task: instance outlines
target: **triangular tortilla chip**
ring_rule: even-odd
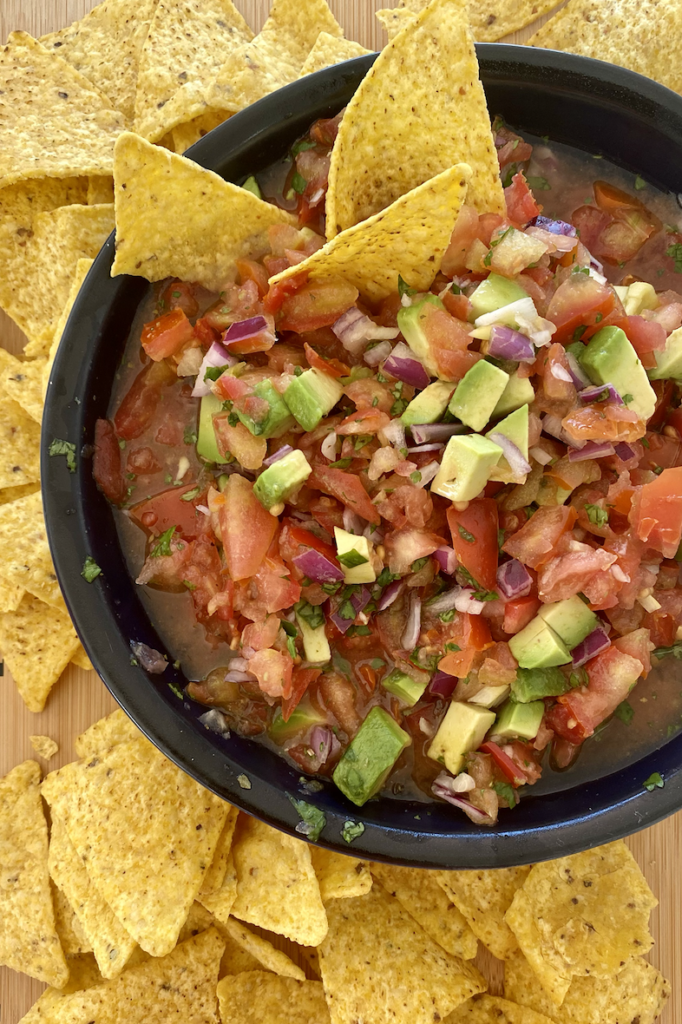
[[[106,752],[49,775],[43,787],[46,798],[63,817],[70,838],[100,895],[104,898],[128,933],[152,956],[165,956],[173,947],[213,857],[229,806],[192,780],[145,739],[120,743]]]
[[[243,923],[231,917],[225,924],[227,934],[245,950],[257,959],[264,968],[276,974],[304,981],[305,977],[304,971],[291,960],[283,951],[276,949],[270,941],[247,928]]]
[[[18,609],[25,593],[24,588],[15,584],[9,584],[0,579],[0,612],[12,612]]]
[[[85,936],[69,902],[59,888],[53,882],[51,887],[53,900],[56,928],[64,954],[68,957],[73,957],[83,953],[91,952],[91,948]],[[70,964],[70,975],[73,971]]]
[[[372,879],[368,865],[364,862],[352,857],[345,856],[314,845],[311,849],[312,862],[317,877],[323,902],[331,899],[346,898],[363,895],[372,888]]]
[[[316,42],[305,61],[299,75],[301,77],[359,56],[365,55],[371,52],[355,41],[337,37],[326,32],[320,32]]]
[[[33,749],[38,755],[48,761],[57,754],[59,750],[59,744],[48,735],[29,735],[29,740]]]
[[[328,239],[384,209],[401,196],[460,161],[468,163],[473,171],[466,201],[480,211],[504,214],[506,210],[491,126],[468,21],[467,0],[434,0],[386,46],[360,85],[346,109],[332,153],[326,207]]]
[[[21,361],[12,356],[11,361],[0,370],[0,389],[11,399],[19,404],[30,417],[40,424],[44,405],[44,374],[46,363],[45,357],[34,360]]]
[[[88,180],[87,194],[86,201],[87,205],[97,205],[113,203],[114,199],[113,176],[91,176]]]
[[[115,155],[116,255],[111,276],[126,273],[156,281],[172,276],[202,284],[210,290],[219,291],[233,273],[236,259],[260,254],[268,249],[267,230],[270,225],[293,222],[290,215],[187,159],[150,144],[131,133],[124,133],[118,142]]]
[[[457,907],[469,924],[473,932],[497,959],[505,959],[514,954],[518,947],[516,940],[504,918],[516,891],[524,882],[529,872],[529,867],[468,871],[442,871],[437,876],[437,880],[453,904]]]
[[[307,273],[311,281],[339,276],[353,284],[370,300],[379,300],[397,291],[399,275],[409,285],[419,290],[428,289],[440,267],[441,260],[449,242],[459,210],[467,194],[467,185],[471,172],[467,164],[457,164],[397,199],[391,206],[336,236],[311,256],[272,278],[273,282]]]
[[[209,912],[214,915],[217,921],[224,925],[229,920],[237,895],[237,874],[231,850],[227,859],[226,868],[222,884],[219,888],[208,894],[199,894],[198,899]]]
[[[83,75],[103,94],[108,98],[113,108],[121,112],[127,123],[132,123],[140,56],[158,0],[105,0],[90,11],[84,18],[60,30],[41,37],[40,41],[46,49],[62,58]]]
[[[214,852],[213,859],[205,875],[200,892],[201,897],[217,892],[223,885],[228,869],[231,847],[238,816],[238,809],[228,804],[228,810],[224,825]]]
[[[31,594],[60,610],[65,608],[50,555],[44,521],[41,492],[37,492],[0,506],[0,549],[4,552],[0,569],[0,577],[6,582],[22,586]],[[69,650],[75,651],[75,646]]]
[[[20,406],[0,390],[0,487],[12,488],[37,482],[40,478],[40,426]],[[4,557],[0,569],[4,577],[6,574]]]
[[[477,995],[463,1004],[448,1017],[448,1024],[554,1024],[550,1017],[502,998],[486,995]]]
[[[0,964],[60,988],[67,982],[69,973],[56,930],[48,867],[48,835],[40,793],[40,769],[37,763],[29,760],[18,766],[0,781]]]
[[[221,66],[235,48],[253,38],[253,34],[231,0],[159,0],[140,59],[135,106],[134,130],[149,141],[157,141],[176,126],[190,120],[206,110],[204,91]]]
[[[517,31],[532,23],[558,5],[561,0],[477,0],[469,3],[469,15],[471,28],[474,39],[481,42],[496,42],[512,32]],[[386,9],[376,12],[376,16],[387,32],[390,40],[427,5],[428,0],[402,0],[395,9]]]
[[[79,643],[77,635],[66,612],[47,605],[30,594],[25,594],[17,610],[0,614],[0,651],[22,698],[30,711],[39,712],[43,710],[49,693],[64,671]]]
[[[115,745],[132,740],[144,740],[144,736],[130,718],[120,707],[109,715],[97,721],[76,738],[74,746],[78,757],[82,759],[88,759],[100,753],[105,752]]]
[[[175,127],[170,134],[172,143],[169,147],[176,153],[180,155],[220,124],[230,116],[226,111],[210,110],[189,121]]]
[[[77,667],[87,671],[93,670],[93,666],[85,651],[81,644],[72,657],[72,663]]]
[[[58,177],[111,174],[114,141],[125,126],[123,117],[89,81],[66,62],[48,51],[25,32],[14,32],[0,52],[0,187],[27,178]]]
[[[84,281],[94,261],[90,259],[78,259],[72,279],[69,293],[55,328],[54,337],[50,345],[43,371],[43,378],[44,388],[46,392],[55,359],[70,313]],[[34,343],[29,343],[24,351],[27,353]],[[44,350],[44,343],[40,343]]]
[[[258,971],[223,977],[218,986],[218,994],[222,1024],[331,1024],[322,984],[314,981],[300,981]]]

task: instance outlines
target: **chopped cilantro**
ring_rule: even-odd
[[[191,425],[187,425],[184,430],[183,438],[184,444],[189,445],[193,445],[197,443],[198,436],[195,428]]]
[[[294,374],[296,377],[300,377],[303,373],[304,372],[302,367],[298,365],[294,367]]]
[[[650,449],[650,445],[648,441],[645,437],[640,438],[640,442],[645,448]]]
[[[643,784],[644,788],[651,792],[656,788],[664,788],[664,781],[659,772],[653,772]]]
[[[571,688],[575,688],[587,684],[589,680],[587,672],[584,668],[580,668],[570,674],[569,681]]]
[[[671,655],[675,658],[682,660],[682,642],[680,641],[670,646],[664,646],[656,648],[653,652],[656,657],[661,658]]]
[[[313,606],[304,600],[300,600],[294,607],[296,614],[301,618],[313,629],[318,628],[324,624],[325,620],[324,614],[320,606]]]
[[[339,607],[338,613],[345,621],[352,621],[355,619],[356,615],[355,609],[350,600],[345,600]]]
[[[380,671],[381,669],[385,667],[386,663],[383,659],[379,658],[374,658],[370,663],[370,667],[376,671]]]
[[[411,565],[411,573],[417,573],[426,565],[430,558],[430,556],[425,556],[415,560]]]
[[[400,274],[398,276],[398,292],[401,299],[404,295],[410,296],[416,294],[417,289],[409,286],[404,280]]]
[[[229,368],[229,364],[224,364],[226,365],[215,367],[207,367],[204,374],[204,380],[216,381],[223,373],[223,372]]]
[[[461,651],[461,648],[455,642],[450,642],[445,644],[445,651],[456,653]]]
[[[295,640],[293,636],[288,636],[286,641],[286,645],[289,653],[293,660],[297,657],[297,652]]]
[[[375,408],[377,407],[379,400],[378,396],[374,396],[373,400],[372,401],[372,407]]]
[[[372,435],[358,435],[354,441],[354,450],[357,451],[361,450],[364,446],[371,442],[372,439]]]
[[[469,571],[464,566],[460,564],[457,569],[457,573],[461,575],[465,581],[467,585],[473,587],[474,590],[473,599],[481,601],[490,601],[498,599],[498,594],[494,591],[487,591],[480,586]]]
[[[291,187],[295,193],[301,195],[304,193],[307,186],[307,180],[297,171],[295,171],[291,180]]]
[[[582,336],[586,329],[586,325],[580,325],[574,330],[573,335],[573,341],[579,341],[582,337]]]
[[[420,471],[415,471],[410,474],[410,479],[412,483],[416,485],[422,480],[422,475]]]
[[[403,382],[399,380],[391,391],[391,393],[395,400],[390,411],[390,415],[394,417],[402,415],[409,403],[408,400],[402,397]]]
[[[371,635],[371,631],[370,627],[364,624],[359,624],[357,625],[351,626],[347,633],[347,635],[349,638],[353,636],[366,636]]]
[[[634,710],[631,704],[627,700],[623,700],[618,706],[615,711],[615,716],[626,725],[630,724],[634,716]]]
[[[498,781],[493,784],[494,791],[501,797],[506,800],[510,808],[514,808],[519,801],[519,797],[514,788],[510,783]]]
[[[67,467],[69,472],[76,473],[76,458],[75,454],[76,450],[75,444],[55,437],[50,444],[48,449],[48,453],[51,457],[59,455],[66,456]]]
[[[447,623],[453,621],[455,613],[455,609],[450,609],[439,614],[439,618],[442,622]]]
[[[594,504],[586,504],[584,507],[590,522],[600,528],[605,526],[608,522],[608,514],[605,510]]]
[[[498,528],[497,534],[498,546],[499,551],[501,551],[505,540],[505,529]]]
[[[183,584],[190,592],[196,590],[197,586],[189,581],[187,580],[182,580]]]
[[[674,269],[676,273],[682,273],[682,243],[675,243],[666,248],[666,255],[672,258],[675,264]]]
[[[347,677],[351,676],[352,669],[350,664],[339,652],[335,647],[332,653],[332,663],[336,670]]]
[[[305,801],[296,799],[289,794],[286,794],[302,820],[296,827],[297,832],[304,835],[313,841],[317,840],[326,824],[326,817],[323,811],[317,807]]]
[[[320,584],[324,592],[331,596],[337,593],[341,585],[340,581]]]
[[[530,176],[526,179],[530,189],[541,190],[551,190],[551,186],[545,177],[539,176]]]
[[[628,393],[623,396],[622,397],[623,403],[627,405],[628,404],[634,400],[634,396]]]
[[[376,582],[381,588],[386,587],[390,583],[399,578],[399,576],[392,574],[388,567],[384,567],[381,572]]]
[[[80,575],[89,583],[91,583],[103,572],[99,566],[91,556],[87,556],[84,562],[83,568]]]
[[[186,492],[181,496],[181,500],[188,502],[192,501],[196,497],[200,494],[200,488],[197,486]]]
[[[315,148],[316,143],[310,139],[304,138],[297,141],[291,148],[291,155],[294,157],[300,153]]]
[[[176,526],[172,526],[161,534],[158,538],[157,542],[150,552],[150,556],[152,557],[171,556],[171,540],[177,528]]]
[[[119,439],[118,443],[121,450],[125,450],[126,446],[126,441],[123,439]]]
[[[238,415],[234,411],[229,413],[228,420],[228,424],[232,427],[236,427],[240,421]]]
[[[458,524],[458,531],[461,537],[468,543],[475,543],[476,539],[473,534],[468,531],[460,524]]]
[[[462,290],[460,286],[453,282],[450,288],[451,293],[457,295],[462,294]]]
[[[656,475],[660,475],[663,471],[663,467],[657,465],[653,467],[653,471]]]
[[[352,568],[367,563],[368,559],[355,549],[352,549],[345,553],[337,555],[337,561],[346,568]]]
[[[634,186],[636,190],[641,190],[646,187],[646,183],[644,179],[638,174],[635,179],[635,183]]]
[[[355,822],[351,820],[347,820],[344,824],[341,835],[344,840],[349,844],[364,833],[365,827],[363,823],[359,822]]]
[[[595,324],[600,323],[603,318],[603,313],[599,312],[595,315],[594,320],[595,318]]]
[[[174,694],[177,697],[182,700],[184,699],[184,695],[181,689],[173,682],[168,683],[169,688]]]
[[[352,463],[353,459],[349,457],[347,458],[343,458],[329,464],[330,468],[336,468],[345,469],[349,467]]]

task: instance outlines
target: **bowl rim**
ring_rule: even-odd
[[[309,799],[293,771],[277,753],[262,757],[263,747],[234,737],[228,742],[201,728],[196,720],[203,709],[180,700],[152,679],[182,687],[186,679],[172,664],[161,677],[151,677],[130,662],[130,649],[122,630],[142,608],[127,570],[122,585],[134,588],[126,602],[116,596],[119,544],[106,544],[98,530],[107,512],[93,483],[89,458],[79,458],[75,475],[67,471],[66,460],[50,458],[46,450],[54,436],[90,446],[83,422],[98,396],[87,384],[91,361],[126,289],[142,292],[149,286],[139,279],[108,276],[114,253],[113,233],[98,255],[73,306],[50,377],[41,436],[41,480],[47,533],[57,576],[76,629],[102,681],[144,734],[194,780],[247,812],[293,835],[300,820],[290,798]],[[326,812],[327,824],[316,845],[355,856],[420,867],[485,868],[513,866],[564,855],[619,838],[660,821],[682,807],[682,737],[681,733],[656,750],[623,769],[583,785],[577,797],[583,808],[562,819],[561,806],[572,789],[523,801],[526,821],[522,828],[504,816],[493,830],[478,828],[448,805],[380,799],[358,809],[330,787],[310,798]],[[323,107],[341,109],[377,57],[372,53],[314,74],[266,97],[232,117],[191,148],[186,155],[213,170],[224,160],[226,147],[232,162],[256,146],[269,130],[279,129],[303,107],[309,124]],[[483,84],[500,76],[527,74],[535,87],[548,76],[574,87],[597,88],[621,104],[636,97],[656,109],[682,146],[682,97],[634,72],[586,57],[508,44],[477,44]],[[104,575],[89,586],[80,576],[85,556],[96,549]],[[164,649],[144,610],[137,638]],[[350,846],[341,838],[345,821],[362,822],[366,830]],[[665,786],[650,793],[641,784],[655,770],[664,775]]]

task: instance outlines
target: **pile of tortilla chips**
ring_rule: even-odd
[[[623,842],[531,867],[481,871],[431,871],[369,863],[311,846],[241,813],[201,787],[167,760],[120,710],[91,726],[75,743],[79,760],[47,775],[41,786],[39,765],[29,760],[0,780],[0,962],[50,985],[24,1019],[25,1024],[85,1024],[89,1021],[166,1024],[177,1019],[216,1024],[428,1024],[439,1019],[454,1024],[617,1024],[626,1020],[652,1024],[670,994],[667,982],[643,957],[651,945],[647,918],[656,901]],[[504,998],[486,993],[489,983],[473,963],[480,945],[504,962]],[[41,795],[49,808],[49,831]]]

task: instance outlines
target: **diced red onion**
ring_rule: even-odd
[[[570,372],[563,367],[560,363],[554,363],[551,367],[550,372],[555,379],[569,383],[573,383],[573,378]]]
[[[402,592],[405,586],[404,580],[396,580],[387,585],[377,603],[377,611],[383,611],[389,607],[395,602]]]
[[[330,461],[335,461],[336,457],[336,447],[337,437],[336,433],[333,431],[324,438],[321,444],[321,454]]]
[[[636,456],[636,452],[628,442],[619,442],[614,446],[615,454],[623,461],[628,461]]]
[[[462,809],[475,824],[484,825],[494,825],[495,821],[492,817],[458,794],[453,787],[454,780],[442,772],[432,784],[432,791],[434,795],[443,799],[453,805]]]
[[[384,538],[384,531],[378,526],[369,522],[361,534],[368,540],[373,543],[381,543]]]
[[[433,451],[440,451],[445,447],[443,443],[433,443],[429,444],[425,444],[414,447],[409,447],[407,450],[409,454],[418,453],[427,453]]]
[[[229,367],[236,365],[238,360],[233,356],[218,342],[214,342],[210,347],[203,359],[197,375],[194,387],[192,391],[192,397],[204,397],[211,393],[211,382],[204,379],[206,372],[209,368],[214,368],[226,366]]]
[[[461,592],[462,588],[457,586],[450,590],[437,596],[434,600],[430,601],[427,606],[429,613],[438,614],[454,609],[458,598]]]
[[[234,682],[239,683],[252,681],[255,677],[253,673],[234,670],[232,670],[225,674],[225,682]]]
[[[621,396],[614,386],[608,382],[604,384],[596,386],[592,385],[580,391],[578,396],[583,404],[588,404],[606,400],[618,405],[624,405],[623,400]]]
[[[574,438],[564,430],[560,417],[547,413],[542,420],[542,431],[561,441],[569,447],[579,449],[583,447],[585,442]]]
[[[501,448],[515,478],[519,480],[531,471],[531,466],[520,450],[507,436],[500,432],[494,432],[489,435],[490,439]]]
[[[210,731],[225,738],[230,738],[230,732],[225,715],[216,708],[213,708],[199,717],[199,722]]]
[[[453,548],[448,546],[441,546],[434,553],[434,558],[438,561],[441,571],[449,575],[454,575],[459,565],[456,554]]]
[[[344,507],[343,514],[343,527],[345,531],[356,536],[362,535],[367,524],[365,519],[364,519],[350,509]]]
[[[400,449],[406,447],[405,429],[399,418],[392,420],[387,426],[382,428],[382,432],[387,441],[394,447]]]
[[[371,367],[375,367],[385,359],[389,357],[392,351],[392,347],[389,341],[383,341],[378,343],[371,348],[365,351],[363,358],[366,364]]]
[[[494,325],[491,330],[490,337],[486,353],[496,358],[521,362],[535,362],[536,354],[532,344],[526,336],[508,326]]]
[[[421,599],[413,589],[410,594],[409,599],[407,622],[401,638],[401,645],[404,650],[412,651],[417,646],[419,638],[421,626]]]
[[[559,220],[555,220],[539,215],[532,224],[538,227],[553,234],[564,235],[572,237],[576,237],[576,228],[572,225],[566,222]]]
[[[426,388],[430,383],[430,377],[422,363],[404,342],[400,342],[393,349],[390,356],[386,360],[383,367],[384,372],[420,390]]]
[[[141,642],[130,641],[130,646],[133,654],[143,669],[151,674],[160,674],[164,672],[168,666],[168,661],[159,651]]]
[[[332,330],[346,350],[355,355],[360,355],[368,342],[374,340],[394,340],[400,333],[398,329],[380,327],[354,305],[344,313],[332,326]]]
[[[610,638],[602,627],[597,627],[580,643],[571,650],[573,668],[577,668],[582,666],[589,660],[608,648],[611,644]]]
[[[437,460],[429,463],[418,471],[420,474],[420,478],[415,485],[419,488],[423,488],[429,484],[436,476],[441,468]]]
[[[456,598],[455,605],[456,610],[463,613],[467,613],[473,615],[480,615],[485,607],[485,602],[474,599],[473,594],[474,592],[472,588],[462,588]]]
[[[578,238],[546,231],[543,227],[532,225],[525,229],[525,233],[530,237],[542,242],[546,247],[546,252],[551,255],[557,252],[565,253],[570,252],[576,248],[578,244]]]
[[[458,678],[443,671],[437,670],[432,677],[428,687],[428,691],[431,695],[438,696],[444,699],[449,699],[457,686]]]
[[[410,429],[413,439],[418,445],[426,444],[432,442],[446,442],[453,436],[461,434],[466,432],[468,428],[464,424],[458,423],[436,423],[432,424],[411,425]]]
[[[263,466],[269,467],[294,450],[291,445],[284,445],[278,449],[275,453],[263,460]]]
[[[229,662],[230,670],[240,671],[245,672],[249,672],[248,665],[248,660],[245,656],[243,657],[237,657],[231,658]]]
[[[345,575],[343,569],[320,552],[311,547],[311,548],[295,556],[292,561],[302,573],[311,580],[317,583],[331,583],[342,581]]]
[[[228,345],[245,340],[259,334],[268,329],[270,325],[264,316],[258,314],[257,316],[233,323],[227,329],[223,337],[223,344]]]
[[[568,364],[572,382],[578,391],[592,384],[583,370],[573,353],[565,350],[565,354]]]
[[[337,611],[330,616],[331,620],[341,633],[345,634],[353,623],[355,619],[346,619]]]
[[[505,598],[509,599],[527,596],[531,591],[533,580],[525,565],[516,559],[511,559],[498,567],[497,574],[497,584],[499,590]]]
[[[529,455],[542,466],[548,465],[553,460],[553,456],[551,455],[539,446],[535,446],[529,449]]]
[[[580,450],[573,449],[569,452],[568,457],[570,462],[577,462],[592,459],[596,459],[615,454],[614,445],[609,441],[598,442],[596,441],[587,441]]]
[[[196,510],[207,516],[211,515],[209,508],[203,504],[199,504],[195,506]]]
[[[360,614],[371,600],[371,593],[368,588],[363,586],[361,590],[356,592],[351,596],[350,600],[355,610],[357,616]]]
[[[310,770],[314,772],[318,771],[322,765],[326,763],[332,750],[332,746],[334,735],[331,729],[318,725],[313,728],[310,739],[310,746],[313,752],[313,757],[310,763]]]

